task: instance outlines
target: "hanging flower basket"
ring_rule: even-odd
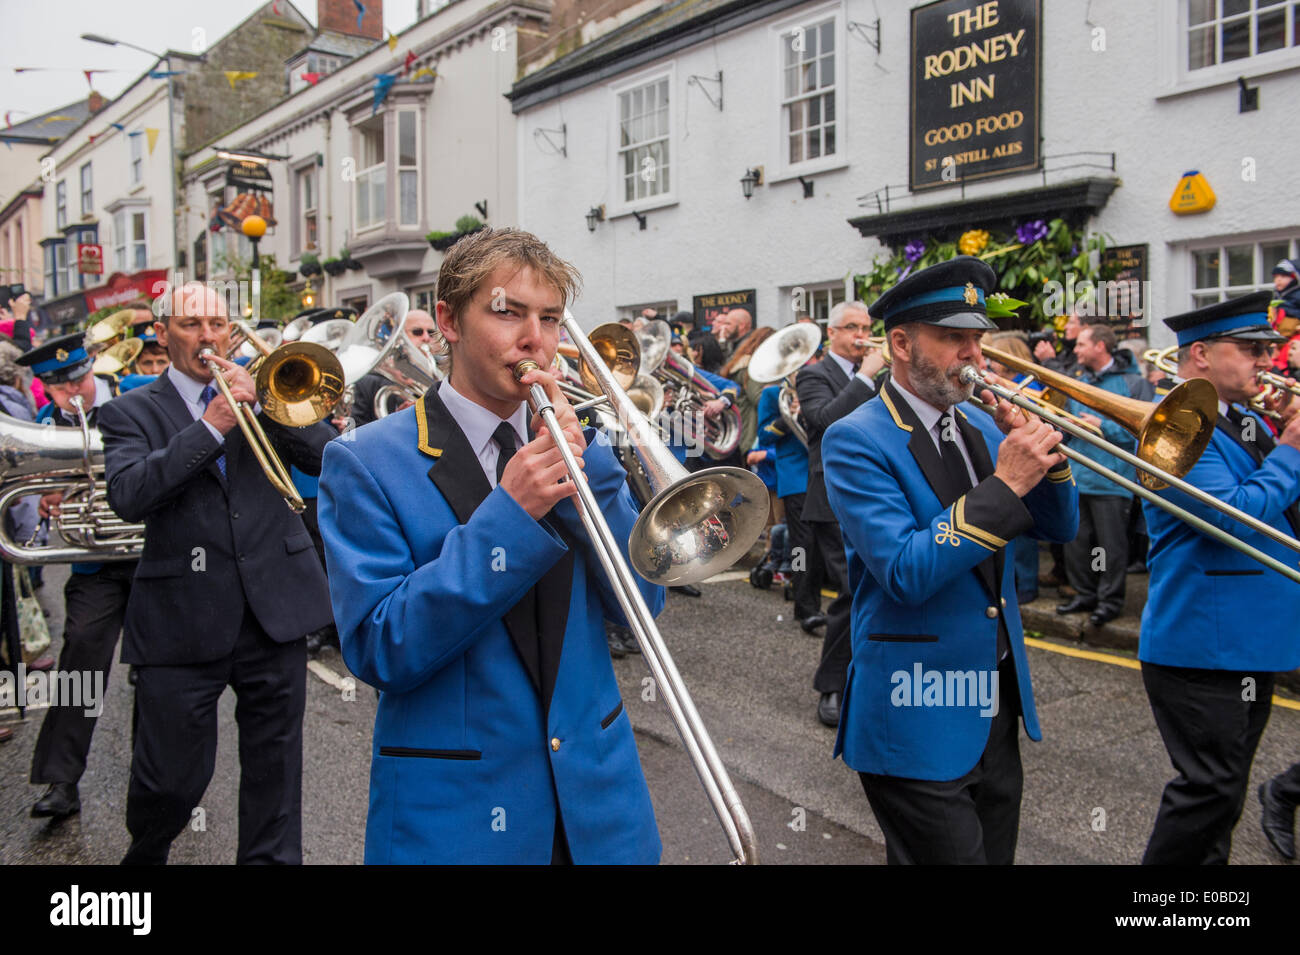
[[[341,274],[347,269],[342,259],[334,258],[325,260],[321,263],[321,267],[331,276],[336,276]]]

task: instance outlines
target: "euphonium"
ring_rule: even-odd
[[[144,525],[125,522],[109,508],[105,483],[103,443],[100,433],[83,422],[80,428],[35,425],[0,413],[0,442],[5,452],[0,457],[0,550],[8,561],[19,564],[34,564],[111,561],[137,559],[143,550]],[[52,517],[53,528],[64,541],[64,546],[34,546],[32,539],[24,542],[12,540],[3,517],[9,508],[26,496],[56,493],[64,493],[59,515]]]

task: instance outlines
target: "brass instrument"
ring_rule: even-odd
[[[1287,391],[1294,396],[1300,397],[1300,385],[1289,384],[1287,377],[1265,370],[1256,372],[1256,379],[1263,389],[1248,402],[1252,410],[1279,423],[1282,421],[1282,415],[1267,406],[1276,392]],[[1175,344],[1162,349],[1148,349],[1143,354],[1143,359],[1156,367],[1167,375],[1176,376],[1179,369],[1172,359],[1179,346]]]
[[[637,410],[567,309],[563,322],[579,352],[584,370],[592,374],[621,424],[656,494],[640,514],[627,545],[633,567],[650,582],[672,585],[701,580],[727,567],[748,551],[763,530],[767,514],[767,492],[756,475],[739,468],[722,467],[689,474],[657,437],[654,426]],[[548,428],[576,487],[578,512],[671,715],[730,844],[737,864],[757,864],[757,846],[750,820],[709,737],[629,569],[557,421],[552,404],[540,384],[530,387],[529,403]],[[538,366],[526,360],[515,367],[516,379]]]
[[[389,382],[375,390],[372,414],[375,420],[389,415],[389,406],[395,399],[399,404],[418,400],[431,387],[444,376],[428,346],[415,346],[404,332],[410,299],[399,291],[383,297],[363,313],[349,328],[338,349],[338,357],[344,368],[344,377],[349,390],[346,402],[350,408],[353,399],[351,393],[358,381],[366,375],[376,372]]]
[[[135,311],[131,309],[124,309],[113,313],[91,326],[84,339],[85,347],[92,352],[98,351],[122,340],[135,321]]]
[[[1153,492],[1169,486],[1300,554],[1300,542],[1183,480],[1210,441],[1218,415],[1218,394],[1206,379],[1192,379],[1179,384],[1157,405],[1117,395],[985,345],[982,353],[1010,369],[1028,371],[1032,365],[1045,384],[1112,418],[1137,437],[1137,454],[1101,439],[1065,418],[1037,404],[970,365],[961,369],[962,380],[982,388],[1138,469],[1140,481],[1134,482],[1064,445],[1058,445],[1058,451],[1193,526],[1210,537],[1249,556],[1293,580],[1300,582],[1299,572]]]
[[[262,354],[248,369],[255,377],[257,398],[267,416],[284,426],[303,427],[319,422],[330,413],[343,391],[343,374],[338,359],[322,346],[302,341],[291,343],[272,350],[268,344],[241,323],[232,321]],[[213,368],[212,381],[234,411],[240,429],[268,479],[294,512],[301,513],[305,506],[251,406],[233,401],[229,386],[219,368]],[[201,350],[200,356],[210,356],[215,352],[209,347]]]
[[[806,431],[800,423],[796,412],[797,398],[794,383],[796,373],[816,352],[821,345],[821,329],[813,323],[801,322],[784,327],[772,335],[754,351],[749,364],[749,376],[753,381],[765,384],[783,381],[778,396],[778,405],[785,427],[807,448],[809,443]]]
[[[116,378],[130,373],[130,369],[142,352],[144,344],[140,339],[133,338],[120,341],[106,348],[95,357],[92,369],[94,375]]]
[[[684,440],[689,444],[699,443],[707,455],[715,460],[726,458],[736,450],[741,436],[742,425],[739,409],[733,405],[715,418],[704,417],[702,406],[720,395],[717,389],[696,371],[694,364],[686,357],[671,350],[671,327],[663,320],[657,318],[635,335],[644,355],[640,368],[641,372],[652,375],[662,383],[664,392],[664,410],[680,420]]]
[[[125,522],[113,512],[107,500],[102,436],[80,416],[79,427],[73,428],[23,422],[0,412],[0,518],[25,496],[63,493],[58,514],[51,517],[52,527],[64,541],[64,546],[35,546],[35,537],[24,542],[13,540],[7,529],[7,522],[0,520],[0,551],[9,562],[22,565],[79,562],[100,562],[138,559],[143,550],[145,525]],[[73,396],[72,403],[81,410],[81,397]]]

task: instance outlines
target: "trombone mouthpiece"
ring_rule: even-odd
[[[531,359],[525,359],[516,364],[513,371],[514,379],[518,381],[529,372],[537,369],[540,367],[538,363]]]
[[[985,382],[985,380],[979,371],[973,365],[966,365],[961,370],[960,377],[963,382],[974,384],[980,384]]]

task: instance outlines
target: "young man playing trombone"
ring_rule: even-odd
[[[381,691],[374,733],[365,857],[369,863],[655,863],[661,845],[628,718],[623,710],[604,635],[603,617],[625,623],[617,598],[596,559],[571,497],[576,490],[549,432],[528,414],[529,387],[541,383],[624,558],[637,513],[622,469],[604,437],[583,429],[551,374],[535,369],[516,380],[515,369],[525,359],[549,369],[558,346],[560,321],[579,284],[576,272],[528,232],[487,229],[457,244],[441,264],[436,321],[451,350],[451,375],[414,405],[337,440],[327,448],[320,489],[320,520],[343,655],[352,672]],[[663,607],[663,587],[636,582],[652,613]]]

